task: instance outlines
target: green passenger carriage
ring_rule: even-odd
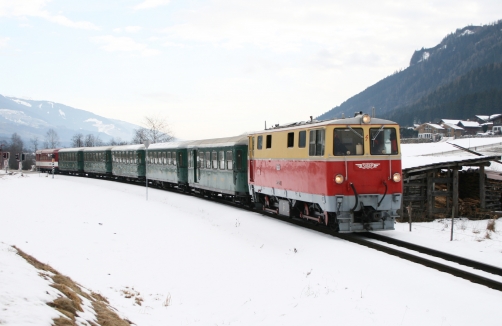
[[[248,139],[246,134],[242,136],[195,141],[188,144],[188,178],[189,186],[204,193],[223,194],[237,197],[248,198],[247,165],[247,157]]]
[[[116,146],[111,149],[112,159],[112,174],[113,176],[130,178],[145,179],[145,149],[144,145],[127,145],[125,146]]]
[[[147,178],[153,181],[164,188],[171,187],[177,187],[185,191],[188,187],[188,170],[187,145],[191,142],[169,142],[167,143],[159,143],[150,145],[147,151],[146,168]]]
[[[59,149],[59,161],[58,165],[61,172],[66,173],[74,173],[79,174],[84,172],[84,162],[83,158],[84,147],[76,148]]]
[[[102,146],[100,147],[88,147],[84,148],[83,156],[84,162],[84,172],[89,174],[106,175],[112,175],[112,159],[111,152],[112,146]]]

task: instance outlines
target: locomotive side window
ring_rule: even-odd
[[[333,154],[337,156],[344,155],[363,155],[364,153],[363,142],[364,132],[362,128],[335,128],[333,135]]]
[[[301,131],[299,132],[298,147],[301,148],[305,148],[306,146],[306,131]]]
[[[323,129],[319,129],[315,130],[311,130],[310,133],[309,152],[309,156],[323,156],[324,154],[325,134],[325,130]]]
[[[384,128],[383,126],[380,128],[370,128],[370,153],[373,155],[394,155],[398,154],[396,128]]]
[[[266,138],[266,147],[267,149],[272,147],[272,135],[267,135]]]
[[[229,170],[232,170],[233,168],[232,155],[232,151],[227,151],[226,154],[227,167],[225,167]]]
[[[257,149],[261,150],[262,149],[263,137],[264,136],[258,136],[257,145]]]
[[[294,147],[294,132],[290,132],[289,134],[288,132],[287,139],[287,147],[290,148]]]

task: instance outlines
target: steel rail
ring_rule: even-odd
[[[385,236],[380,234],[376,234],[371,232],[366,232],[364,233],[360,233],[359,235],[384,242],[401,247],[402,247],[425,254],[436,257],[453,262],[479,270],[500,276],[502,276],[502,268],[472,260],[462,257],[443,252],[433,249],[411,243],[396,239]]]

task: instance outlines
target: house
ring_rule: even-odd
[[[442,119],[439,124],[441,125],[445,124],[454,125],[458,125],[458,123],[462,120],[458,119],[459,120],[451,119]]]
[[[455,125],[462,127],[465,131],[465,133],[463,134],[470,135],[476,135],[477,133],[482,131],[480,124],[476,121],[472,121],[466,120],[468,121],[460,121]]]
[[[418,132],[418,138],[426,138],[430,139],[437,140],[441,138],[445,135],[445,129],[441,126],[437,124],[429,123],[425,123],[415,128]]]
[[[495,115],[491,115],[488,121],[493,123],[493,126],[498,126],[502,125],[502,114],[493,114]]]
[[[457,138],[461,137],[464,133],[464,129],[461,127],[454,124],[446,124],[446,123],[441,126],[445,129],[445,137],[452,137]]]

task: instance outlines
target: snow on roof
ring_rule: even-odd
[[[461,120],[449,119],[442,119],[441,121],[446,124],[454,124],[454,125],[458,124]]]
[[[86,147],[84,148],[84,152],[92,152],[103,151],[110,150],[115,146],[100,146],[96,147]]]
[[[134,150],[144,150],[144,148],[145,148],[143,144],[138,144],[140,145],[132,145],[114,146],[112,149],[112,151],[117,151]]]
[[[464,127],[478,127],[480,126],[478,122],[476,121],[460,121],[459,124],[460,124]]]
[[[428,125],[434,128],[439,130],[443,130],[444,128],[441,126],[437,124],[429,123],[425,123]]]
[[[490,117],[491,116],[483,115],[476,115],[474,116],[481,120],[487,121]]]
[[[248,135],[241,135],[239,136],[230,137],[222,138],[205,140],[201,140],[193,141],[187,146],[188,148],[209,147],[222,147],[240,145],[248,145]]]
[[[454,124],[449,124],[445,123],[444,126],[445,126],[452,129],[457,130],[464,130],[463,128]]]
[[[77,148],[67,148],[61,149],[60,148],[59,153],[69,152],[82,151],[86,148],[84,147],[79,147]]]
[[[487,120],[491,121],[496,119],[502,116],[502,114],[493,114],[495,115],[491,115]]]
[[[186,148],[189,144],[193,142],[194,141],[176,141],[174,142],[169,142],[159,143],[153,144],[149,146],[148,150],[159,149],[169,149],[182,148]]]

